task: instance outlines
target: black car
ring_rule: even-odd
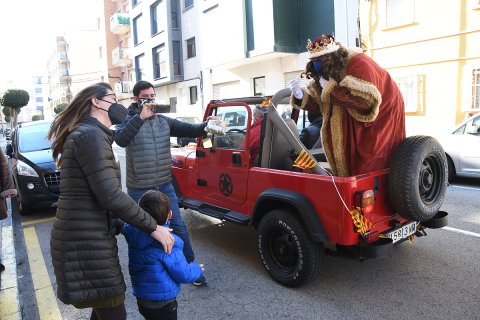
[[[57,169],[56,165],[53,160],[51,149],[51,141],[47,140],[46,136],[51,125],[51,121],[44,120],[19,124],[12,132],[12,137],[11,144],[7,145],[6,150],[6,154],[11,158],[14,181],[18,192],[16,199],[19,210],[22,214],[34,208],[46,208],[56,206],[59,194],[60,169]]]

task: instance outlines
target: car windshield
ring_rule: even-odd
[[[177,120],[191,124],[195,124],[200,123],[200,120],[196,117],[189,117],[185,116],[185,117],[180,116],[175,119]]]
[[[42,124],[38,124],[30,126],[20,127],[18,130],[18,146],[20,152],[29,152],[50,149],[51,141],[47,140],[46,137],[51,124],[49,123]]]

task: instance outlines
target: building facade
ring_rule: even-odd
[[[480,112],[480,0],[438,1],[400,0],[360,0],[360,12],[362,49],[390,73],[401,89],[406,103],[406,117],[407,135],[421,134],[434,135],[447,130],[473,112]]]
[[[126,33],[131,45],[128,49],[133,61],[133,81],[146,80],[154,84],[159,103],[171,105],[171,112],[186,113],[201,117],[206,105],[210,100],[245,96],[272,94],[287,86],[291,79],[300,75],[307,61],[306,50],[307,39],[314,39],[321,34],[336,34],[338,39],[349,46],[354,46],[359,42],[357,22],[358,2],[349,0],[333,1],[298,0],[294,1],[272,0],[261,1],[245,0],[162,0],[136,1],[132,0],[131,8],[123,7],[124,13],[129,13],[131,24],[130,31]]]

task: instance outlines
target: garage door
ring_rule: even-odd
[[[285,88],[290,88],[290,81],[300,76],[303,71],[304,70],[300,70],[298,71],[288,72],[284,74],[285,80]],[[306,87],[308,83],[310,80],[306,78],[299,78],[302,80],[300,81],[301,87]]]

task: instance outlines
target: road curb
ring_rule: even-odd
[[[16,260],[13,231],[11,201],[7,201],[9,209],[7,218],[0,221],[0,259],[6,270],[0,274],[0,319],[11,320],[15,319],[17,320],[21,318],[19,306],[17,274],[16,265],[17,267]]]

